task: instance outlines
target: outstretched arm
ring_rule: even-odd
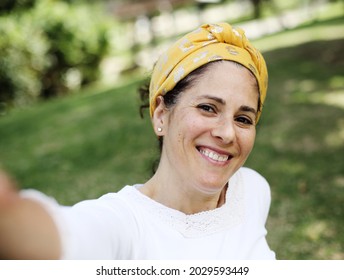
[[[28,199],[20,197],[18,192],[14,183],[7,175],[0,171],[0,259],[56,259],[60,258],[61,252],[60,240],[57,229],[51,217],[48,213],[38,202]]]

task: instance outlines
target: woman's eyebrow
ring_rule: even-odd
[[[198,98],[203,99],[210,99],[215,101],[223,105],[227,104],[225,103],[227,102],[223,99],[215,96],[209,95],[203,95]]]
[[[199,97],[201,98],[200,99],[204,98],[205,99],[210,99],[215,101],[223,105],[226,105],[226,101],[223,99],[215,96],[209,95],[203,95]],[[256,115],[257,114],[257,110],[252,107],[246,105],[242,105],[239,109],[241,111],[247,112],[251,112]]]
[[[248,112],[252,112],[253,114],[257,115],[257,110],[256,110],[252,107],[244,105],[243,105],[240,107],[240,111]]]

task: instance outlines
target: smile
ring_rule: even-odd
[[[225,162],[232,158],[232,156],[227,154],[221,154],[207,148],[203,148],[199,147],[197,148],[200,153],[206,157],[217,162]]]

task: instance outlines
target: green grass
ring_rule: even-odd
[[[71,204],[83,199],[96,197],[106,192],[117,190],[125,185],[145,181],[149,174],[149,163],[154,153],[154,138],[150,130],[150,124],[148,119],[140,120],[138,108],[139,102],[135,92],[139,82],[137,81],[125,86],[95,94],[77,95],[35,106],[29,109],[13,112],[9,115],[0,119],[1,142],[0,155],[0,161],[5,168],[13,173],[23,187],[34,187],[56,197],[62,203]]]
[[[344,99],[344,45],[343,32],[336,34],[342,38],[334,40],[320,40],[319,32],[315,41],[311,39],[319,30],[339,29],[344,30],[343,19],[337,18],[305,26],[264,39],[267,47],[276,39],[279,43],[289,37],[287,46],[265,52],[270,74],[270,85],[267,101],[264,107],[262,121],[259,125],[256,146],[247,164],[265,175],[271,184],[273,199],[268,227],[271,247],[275,249],[279,258],[284,259],[344,259],[344,225],[343,221],[344,209]],[[325,39],[329,36],[333,39],[333,30],[331,34],[323,32]],[[305,33],[309,36],[299,36]]]
[[[263,50],[270,70],[270,82],[268,96],[258,130],[256,145],[246,165],[260,171],[270,181],[272,192],[272,203],[268,226],[268,241],[279,259],[344,259],[344,194],[344,76],[344,45],[343,32],[329,36],[327,31],[319,35],[319,30],[343,30],[344,18],[334,18],[311,24],[261,39],[256,42]],[[72,204],[80,200],[97,197],[104,193],[116,191],[125,185],[146,181],[150,175],[151,164],[156,156],[156,142],[149,119],[141,120],[138,111],[139,102],[135,90],[141,81],[137,80],[123,86],[103,91],[90,91],[40,104],[24,110],[15,110],[0,118],[0,164],[14,176],[23,188],[34,187],[54,197],[62,204]]]

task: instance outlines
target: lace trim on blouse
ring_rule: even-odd
[[[244,198],[244,188],[242,175],[239,171],[230,179],[226,193],[226,199],[225,204],[218,208],[194,214],[185,214],[177,210],[164,206],[143,194],[137,189],[142,185],[136,185],[130,188],[125,192],[129,199],[145,211],[148,212],[148,215],[166,224],[180,233],[185,237],[193,238],[213,234],[218,232],[238,225],[242,223],[245,215]]]

